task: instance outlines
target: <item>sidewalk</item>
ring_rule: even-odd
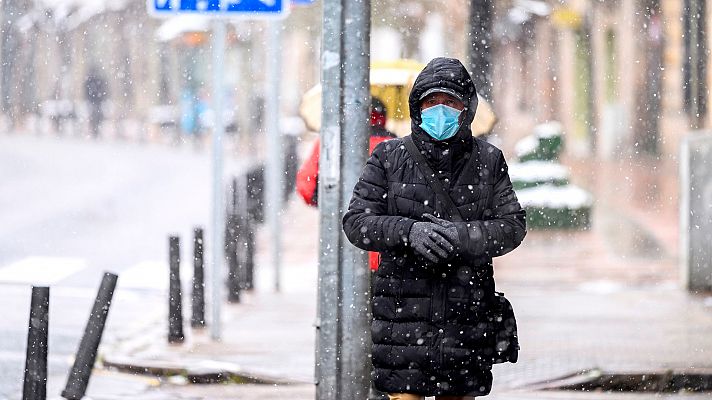
[[[657,254],[646,256],[618,253],[616,244],[621,241],[615,229],[606,229],[603,215],[597,214],[593,230],[584,232],[530,232],[522,246],[514,252],[494,261],[498,288],[505,292],[515,306],[522,348],[518,364],[495,365],[492,399],[592,399],[647,398],[658,395],[650,393],[640,395],[532,390],[532,384],[561,378],[584,370],[599,369],[605,372],[643,372],[712,370],[712,300],[691,296],[679,289],[676,280],[677,266],[673,257]],[[283,289],[279,294],[273,293],[270,266],[264,229],[259,234],[256,291],[245,296],[241,304],[224,306],[223,340],[218,343],[210,342],[208,332],[189,333],[185,344],[178,346],[165,345],[165,322],[161,322],[152,333],[142,338],[145,344],[123,353],[104,354],[104,365],[136,371],[145,369],[155,374],[176,373],[184,378],[161,379],[158,386],[149,389],[137,399],[185,398],[196,399],[314,399],[314,323],[316,314],[317,250],[317,211],[293,199],[284,217]],[[235,382],[250,382],[254,384],[187,385],[185,380],[226,377]],[[710,395],[677,394],[662,397],[706,398]]]
[[[244,293],[240,304],[223,303],[222,340],[216,343],[211,340],[209,328],[197,331],[190,329],[186,320],[186,342],[181,345],[168,345],[166,339],[166,321],[160,321],[146,334],[124,347],[105,354],[103,365],[109,369],[158,375],[179,375],[185,378],[162,379],[161,385],[146,391],[146,400],[161,395],[167,396],[158,398],[206,398],[230,398],[227,392],[234,392],[235,398],[245,399],[292,398],[313,398],[315,332],[318,235],[317,225],[318,211],[296,200],[292,200],[284,218],[283,243],[283,264],[281,274],[281,292],[274,292],[274,271],[263,266],[271,265],[266,228],[258,230],[255,287],[253,293]],[[185,385],[189,379],[201,380],[212,379],[236,382],[259,383],[255,385]],[[189,304],[184,300],[184,316],[189,315]]]

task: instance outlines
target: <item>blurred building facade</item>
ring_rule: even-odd
[[[5,0],[0,3],[2,19],[2,33],[0,37],[0,109],[9,129],[43,129],[27,121],[54,121],[80,123],[88,117],[84,83],[91,68],[96,67],[102,72],[108,84],[107,118],[119,124],[134,123],[146,129],[164,124],[180,124],[180,103],[186,92],[197,99],[210,95],[212,82],[209,21],[198,18],[177,21],[152,18],[147,12],[145,0]],[[264,80],[264,46],[266,23],[242,20],[228,23],[228,46],[225,58],[225,88],[228,102],[245,123],[243,128],[252,129],[259,124]],[[287,33],[283,45],[285,62],[283,93],[286,113],[295,113],[300,95],[319,80],[318,47],[320,9],[316,7],[295,9],[282,26]]]
[[[712,17],[705,0],[569,0],[553,1],[514,0],[498,3],[495,22],[494,105],[501,121],[496,128],[505,150],[511,150],[518,139],[530,133],[535,124],[558,119],[564,126],[565,150],[564,161],[572,170],[573,181],[590,191],[595,197],[594,228],[602,228],[604,232],[629,232],[633,240],[616,240],[629,250],[649,249],[635,254],[639,256],[663,259],[679,255],[679,235],[680,191],[679,152],[684,137],[693,130],[712,128],[707,98],[712,82],[712,75],[707,67],[710,61],[710,44],[706,29]]]
[[[495,87],[499,88],[494,100],[500,113],[517,121],[515,126],[526,127],[549,120],[560,120],[566,128],[569,154],[580,157],[597,156],[608,159],[631,155],[656,158],[676,158],[681,137],[692,129],[709,127],[712,123],[707,107],[707,95],[712,79],[706,67],[710,59],[708,38],[704,31],[711,17],[703,0],[569,0],[552,2],[516,0],[498,5],[495,33],[496,39]],[[507,126],[507,120],[503,119],[505,129],[512,130],[512,140],[525,133]],[[544,12],[536,13],[532,7],[534,3],[542,3]]]
[[[621,152],[656,156],[676,156],[680,136],[692,128],[712,125],[706,99],[712,78],[707,68],[710,46],[705,32],[710,16],[704,0],[508,0],[494,2],[493,101],[501,121],[499,129],[506,142],[527,134],[530,126],[549,120],[560,120],[566,128],[570,155],[616,157]],[[104,69],[109,86],[108,116],[112,119],[154,123],[171,117],[162,106],[177,107],[187,88],[195,98],[210,94],[209,25],[194,26],[154,19],[147,14],[145,0],[5,0],[0,3],[2,32],[0,36],[0,111],[14,124],[21,124],[27,116],[69,114],[81,119],[85,114],[84,81],[92,65]],[[424,62],[441,54],[466,60],[469,46],[467,0],[425,1],[373,0],[372,60],[410,58]],[[259,124],[261,98],[264,88],[264,62],[265,23],[240,21],[230,24],[225,82],[229,99],[248,131]],[[318,0],[312,7],[295,8],[283,25],[288,34],[284,35],[283,107],[286,114],[295,114],[302,94],[319,81],[321,8]]]

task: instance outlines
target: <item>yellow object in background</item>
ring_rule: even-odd
[[[375,61],[371,63],[370,78],[371,95],[380,99],[385,105],[387,109],[387,128],[401,137],[410,134],[410,118],[408,100],[414,81],[425,65],[414,60],[401,59],[389,61]],[[309,129],[316,132],[320,131],[321,107],[321,86],[317,85],[304,94],[299,111],[300,115]],[[477,112],[471,128],[474,136],[478,136],[490,132],[497,120],[491,106],[480,96]]]

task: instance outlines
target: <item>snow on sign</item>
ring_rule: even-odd
[[[286,16],[289,0],[147,0],[148,11],[154,16],[161,17],[170,17],[182,14],[199,14],[211,17],[236,18],[280,18]]]

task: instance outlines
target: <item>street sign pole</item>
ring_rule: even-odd
[[[284,158],[282,148],[282,141],[280,127],[280,101],[279,103],[281,64],[281,33],[282,25],[280,21],[271,21],[268,25],[267,74],[268,85],[267,90],[266,108],[269,116],[266,122],[267,146],[268,156],[266,168],[266,196],[267,224],[269,228],[271,237],[272,259],[274,271],[274,289],[276,293],[280,291],[281,255],[281,232],[280,216],[282,211]]]
[[[214,22],[212,42],[213,64],[213,99],[214,121],[213,144],[213,185],[212,198],[213,202],[211,231],[213,236],[210,270],[212,277],[212,311],[211,338],[216,341],[221,339],[221,310],[224,251],[224,215],[225,211],[223,189],[223,149],[222,138],[224,133],[223,110],[223,86],[225,42],[226,29],[224,20],[217,18]]]

